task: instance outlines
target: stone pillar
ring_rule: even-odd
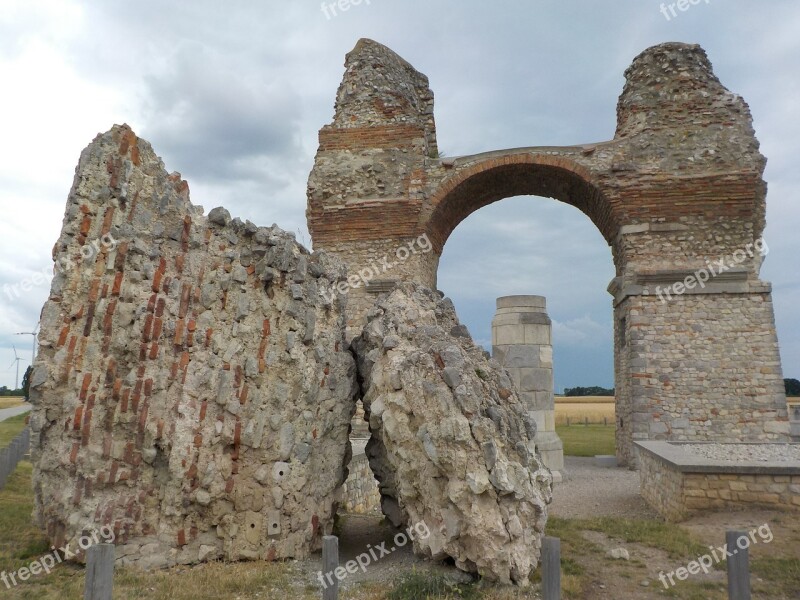
[[[493,357],[508,370],[516,386],[520,399],[537,423],[536,445],[541,453],[545,465],[553,471],[555,478],[564,468],[563,445],[555,430],[551,322],[546,312],[546,298],[542,296],[520,295],[497,298],[497,311],[492,322],[492,335]]]

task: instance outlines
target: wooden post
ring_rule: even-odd
[[[322,572],[324,583],[323,591],[322,600],[338,600],[338,580],[334,574],[339,565],[338,546],[338,537],[334,536],[323,536],[322,559]]]
[[[584,423],[587,428],[588,426],[588,417],[585,417],[585,423]]]
[[[542,567],[542,600],[560,600],[561,596],[560,544],[560,539],[552,537],[546,536],[542,539],[541,569]]]
[[[10,472],[13,472],[19,460],[20,448],[20,442],[19,438],[15,438],[10,444],[11,458]]]
[[[751,600],[751,594],[749,564],[749,540],[747,532],[743,531],[729,530],[726,534],[727,551],[735,554],[727,557],[727,566],[728,594],[729,600]],[[747,547],[743,549],[737,545],[738,539],[744,538],[748,543]]]
[[[568,428],[570,425],[570,420],[569,416],[567,416],[566,420],[566,424]]]
[[[607,417],[604,417],[604,426],[607,426],[608,424],[607,420],[608,421]]]
[[[9,466],[10,460],[8,448],[4,448],[0,450],[0,489],[4,488],[9,472]]]
[[[87,549],[87,557],[85,581],[84,600],[112,600],[115,548],[113,544],[97,544]]]

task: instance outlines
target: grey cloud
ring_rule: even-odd
[[[146,76],[143,95],[144,113],[144,136],[150,139],[157,151],[166,154],[172,163],[186,166],[181,168],[196,180],[249,178],[258,179],[268,176],[255,168],[260,159],[279,157],[289,163],[300,150],[297,133],[301,104],[289,84],[273,80],[267,71],[257,74],[242,69],[235,60],[219,56],[199,46],[183,46],[160,72]]]

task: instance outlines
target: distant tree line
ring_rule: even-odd
[[[15,397],[24,396],[24,390],[21,388],[16,390],[10,389],[6,386],[0,386],[0,397]]]
[[[565,388],[564,395],[568,397],[591,396],[615,396],[615,388],[610,389],[597,386],[593,386],[591,387],[583,387]]]
[[[16,390],[10,389],[6,386],[0,386],[0,397],[28,397],[29,385],[30,377],[32,370],[30,366],[28,366],[25,372],[22,383],[22,387]]]
[[[565,388],[564,395],[568,397],[591,396],[615,396],[615,388],[609,389],[597,386],[591,387],[583,387]],[[788,397],[800,397],[800,380],[791,378],[793,379],[784,379],[785,388],[785,392]]]

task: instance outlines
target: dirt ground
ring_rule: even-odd
[[[668,591],[659,576],[668,582],[667,576],[699,556],[671,557],[665,551],[638,543],[627,543],[598,531],[580,530],[587,546],[567,557],[583,572],[583,593],[564,597],[618,600],[644,600],[665,598],[708,599],[725,598],[726,573],[724,567],[710,568],[708,574],[691,575],[687,581],[677,581]],[[555,488],[551,515],[560,519],[584,519],[603,517],[661,520],[638,495],[638,473],[624,469],[595,468],[593,460],[569,457],[566,464],[567,479]],[[422,559],[413,555],[410,542],[399,548],[393,538],[397,531],[373,516],[346,515],[342,520],[340,538],[340,565],[371,549],[379,556],[377,549],[383,541],[388,553],[355,574],[348,574],[340,587],[346,590],[362,584],[388,583],[411,569],[422,571],[430,570],[447,575],[457,581],[469,581],[470,577],[451,566]],[[731,529],[755,531],[750,552],[751,560],[759,558],[800,558],[800,515],[766,510],[701,514],[676,526],[688,531],[708,548],[708,554],[725,543],[725,531]],[[755,598],[800,600],[800,592],[777,593],[755,575],[752,580]],[[296,564],[307,585],[319,585],[320,560],[319,556]],[[512,597],[538,598],[535,587],[530,591],[514,593]],[[609,554],[620,547],[627,551],[628,558],[616,559]]]

